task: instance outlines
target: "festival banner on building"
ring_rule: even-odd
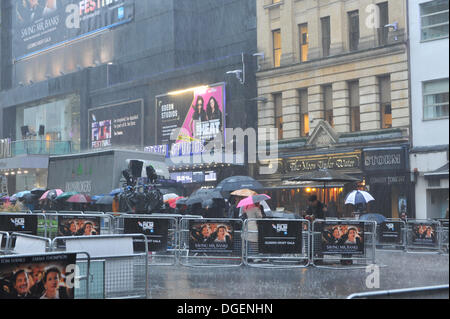
[[[23,256],[8,256],[0,257],[0,299],[74,299],[74,292],[76,285],[75,281],[76,259],[76,254],[47,254],[49,255]]]
[[[327,254],[364,254],[364,222],[353,222],[331,221],[327,221],[323,223],[322,238],[322,253]]]
[[[282,221],[278,222],[275,220],[260,220],[257,222],[258,226],[258,240],[259,252],[271,254],[302,254],[302,231],[301,222],[295,221]]]
[[[228,222],[206,222],[190,221],[189,224],[190,237],[189,242],[189,250],[193,252],[213,252],[217,253],[232,252],[233,248],[233,243],[234,229],[232,223]]]
[[[134,17],[134,8],[135,0],[13,0],[13,18],[12,20],[13,54],[16,60],[19,60],[37,52],[61,45],[91,34],[131,21]]]
[[[141,218],[124,218],[124,234],[143,234],[147,237],[148,247],[148,251],[154,252],[158,252],[167,251],[168,245],[168,232],[169,224],[168,220],[163,219]],[[144,251],[145,249],[143,244],[135,241],[134,246],[136,251]]]

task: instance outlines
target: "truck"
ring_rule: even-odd
[[[163,194],[170,193],[175,193],[181,196],[185,194],[182,184],[171,180],[167,165],[164,156],[158,154],[145,152],[115,149],[105,150],[58,156],[50,156],[49,160],[47,186],[48,189],[61,189],[66,192],[72,191],[86,194],[95,195],[109,194],[113,190],[121,187],[125,184],[125,179],[122,174],[123,171],[130,168],[130,162],[138,161],[143,162],[139,177],[146,177],[146,167],[150,165],[154,168],[158,177],[157,183],[160,190]]]

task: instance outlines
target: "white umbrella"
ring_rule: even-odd
[[[163,200],[164,202],[169,200],[172,199],[180,197],[180,196],[174,193],[171,193],[163,195]]]
[[[365,191],[364,191],[355,190],[350,193],[347,196],[345,200],[345,204],[350,204],[355,205],[364,203],[365,204],[371,201],[375,200],[371,194]]]

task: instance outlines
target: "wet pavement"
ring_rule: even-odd
[[[231,268],[188,267],[179,265],[175,266],[150,266],[150,299],[312,299],[323,298],[340,299],[345,298],[353,293],[439,285],[449,284],[449,255],[427,254],[411,254],[403,252],[390,252],[377,250],[376,259],[380,269],[380,289],[370,289],[366,287],[366,279],[370,274],[364,269],[323,269],[314,267],[289,269],[267,269],[243,266]]]

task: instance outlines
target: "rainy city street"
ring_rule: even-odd
[[[151,267],[150,275],[150,298],[155,299],[309,299],[326,298],[339,299],[346,298],[353,293],[384,290],[441,285],[449,283],[449,260],[448,255],[427,254],[409,254],[402,252],[389,252],[377,250],[377,263],[380,267],[380,289],[366,289],[366,279],[369,274],[363,269],[344,270],[340,269],[321,269],[313,267],[292,269],[265,269],[253,267],[221,268],[198,268],[178,266],[172,266],[168,267],[156,266]],[[448,289],[447,294],[439,297],[448,298]],[[427,298],[425,294],[420,298]]]

